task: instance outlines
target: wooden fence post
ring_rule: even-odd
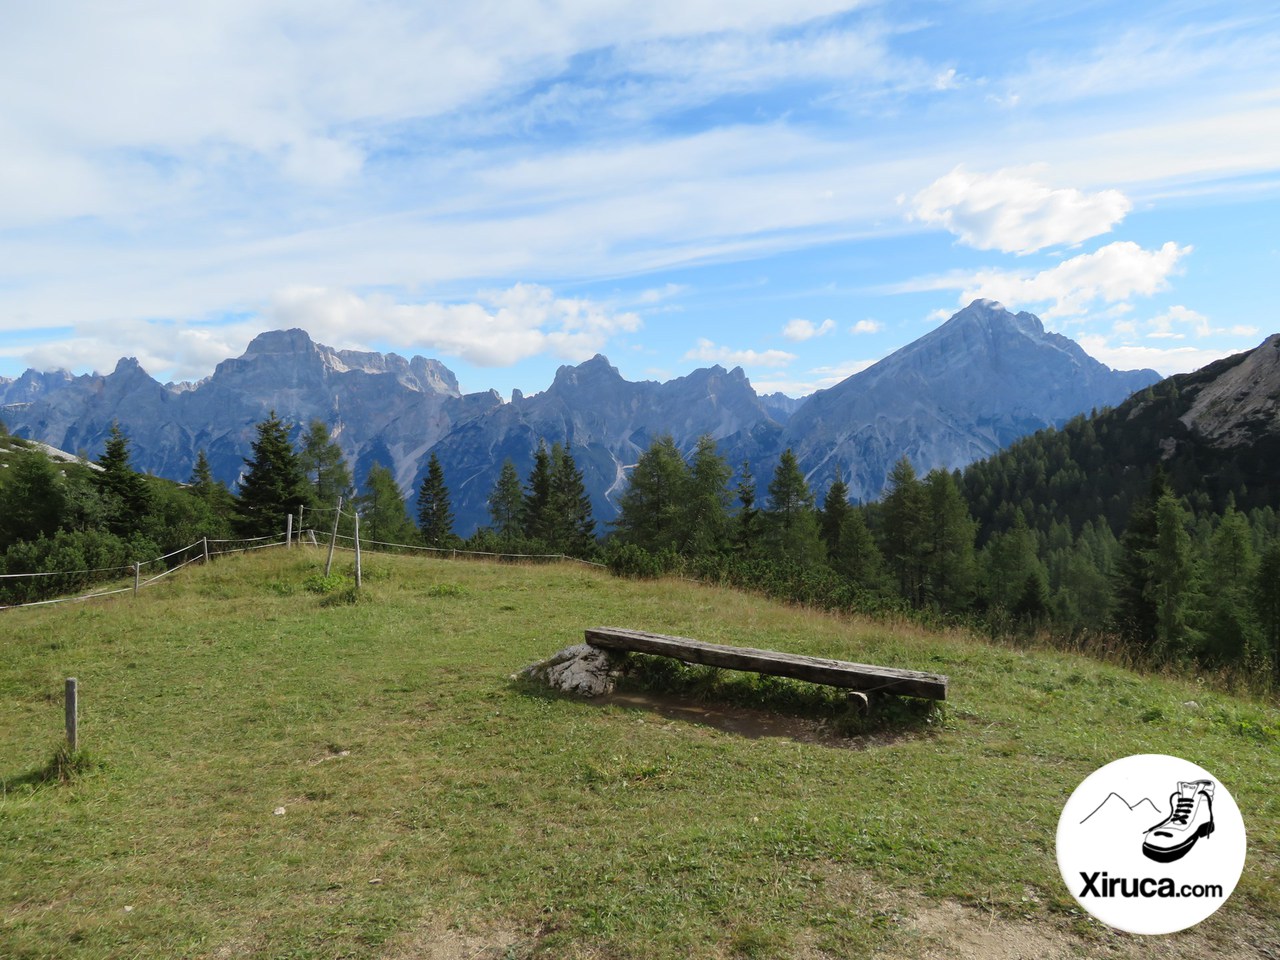
[[[290,513],[287,515],[286,534],[286,540],[285,545],[288,550],[292,547],[293,515],[294,514]]]
[[[141,562],[134,562],[134,571],[135,575],[133,592],[136,597],[140,589],[140,574]]]
[[[65,682],[65,716],[66,736],[69,750],[73,752],[77,749],[78,743],[78,683],[76,678],[68,678]]]
[[[355,581],[356,589],[359,590],[362,584],[362,565],[359,526],[359,513],[357,509],[354,514],[355,567]]]
[[[324,577],[330,576],[336,542],[337,535],[343,502],[343,497],[339,495],[335,510],[335,514]]]
[[[207,535],[202,538],[203,548],[203,555],[204,563],[208,564],[210,560],[208,541]]]

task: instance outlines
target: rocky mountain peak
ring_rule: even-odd
[[[316,350],[316,345],[307,332],[298,327],[286,330],[267,331],[254,337],[240,359],[248,359],[264,356],[284,354],[305,354]]]
[[[552,387],[557,388],[592,386],[607,386],[625,381],[618,370],[603,354],[597,354],[590,359],[576,366],[564,365],[558,368]]]
[[[1280,333],[1271,336],[1239,362],[1201,388],[1190,408],[1180,419],[1182,423],[1207,440],[1219,446],[1226,447],[1248,442],[1258,433],[1280,433]]]

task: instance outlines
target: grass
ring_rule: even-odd
[[[1081,916],[1057,874],[1053,841],[1061,805],[1088,772],[1131,753],[1173,753],[1206,767],[1232,789],[1250,832],[1246,870],[1231,901],[1199,929],[1210,945],[1247,926],[1274,938],[1280,909],[1280,713],[1173,678],[1146,677],[1070,654],[996,648],[968,636],[836,618],[688,582],[616,580],[596,570],[366,555],[361,603],[349,603],[344,581],[316,589],[322,554],[270,551],[191,569],[137,597],[0,614],[0,957],[446,957],[442,943],[466,944],[455,955],[648,958],[869,955],[878,949],[913,956],[908,898],[955,899],[1002,916],[1075,929],[1085,952],[1111,935]],[[861,750],[776,739],[753,740],[623,707],[591,705],[534,691],[509,679],[519,668],[580,640],[582,628],[599,623],[951,674],[951,698],[942,713],[902,716],[900,734]],[[61,734],[63,678],[79,678],[82,757],[69,776],[47,776]],[[793,710],[805,694],[754,686],[732,695]],[[693,677],[704,695],[722,696],[726,680]]]

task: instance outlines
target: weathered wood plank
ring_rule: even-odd
[[[596,627],[585,630],[585,639],[588,644],[604,649],[665,655],[685,662],[782,676],[866,692],[889,693],[938,700],[946,699],[948,676],[766,650],[707,643],[691,639],[611,627]]]

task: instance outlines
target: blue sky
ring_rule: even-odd
[[[628,379],[668,379],[712,363],[743,366],[758,389],[800,395],[831,384],[920,336],[978,295],[1034,312],[1110,366],[1179,372],[1253,345],[1280,329],[1274,311],[1280,249],[1280,15],[1272,3],[849,3],[844,0],[777,0],[432,4],[353,1],[224,0],[216,4],[144,1],[127,4],[6,4],[0,36],[0,377],[31,367],[107,371],[128,354],[161,380],[199,379],[265,329],[300,325],[325,344],[439,357],[469,390],[545,389],[558,366],[604,352]]]

